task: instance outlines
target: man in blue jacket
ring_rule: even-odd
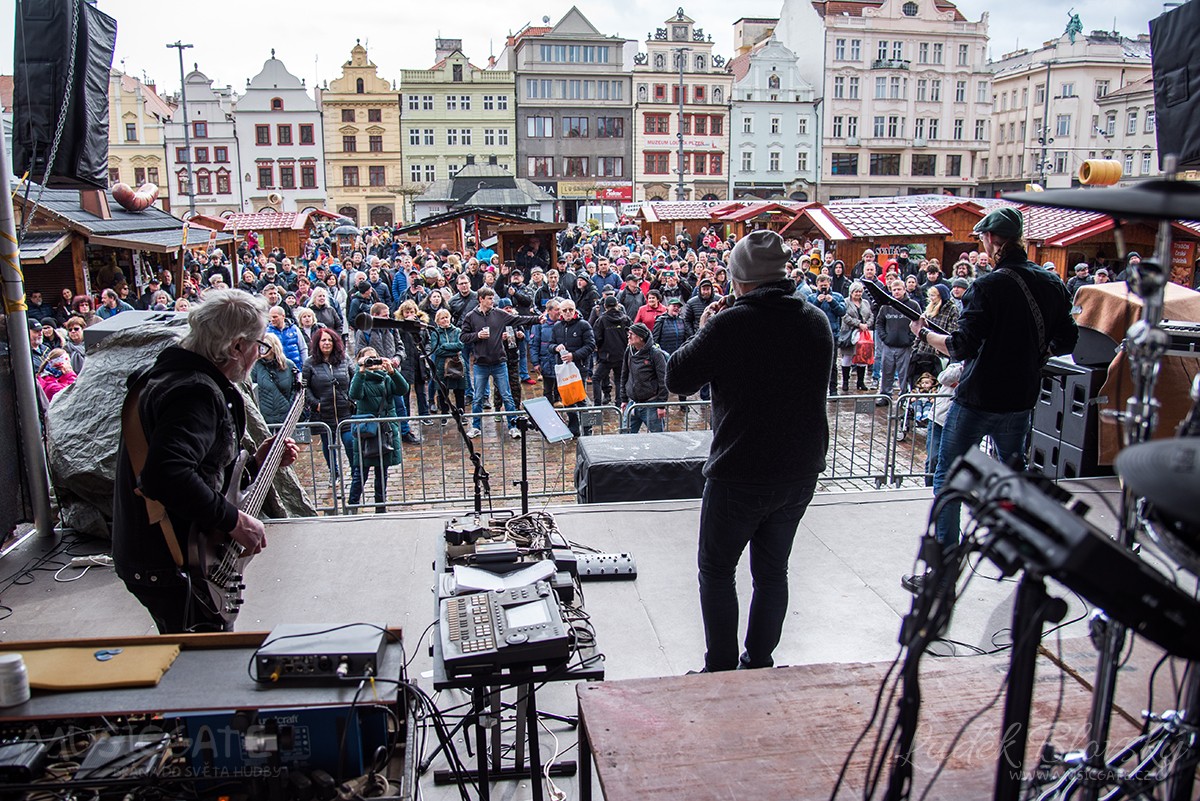
[[[836,339],[846,308],[845,299],[840,293],[832,291],[830,276],[822,274],[816,278],[816,289],[808,297],[808,302],[814,305],[823,312],[829,322],[834,340],[834,358],[829,377],[829,395],[835,395],[837,390],[836,377]]]

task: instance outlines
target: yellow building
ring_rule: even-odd
[[[343,64],[341,77],[330,82],[326,88],[318,91],[318,102],[322,110],[328,207],[362,225],[392,225],[401,221],[403,210],[398,195],[401,190],[401,125],[399,97],[395,85],[378,76],[377,66],[368,59],[366,48],[356,41],[348,61]]]
[[[160,187],[159,207],[169,210],[167,187],[163,182],[167,179],[164,127],[174,109],[156,94],[154,84],[148,84],[115,68],[110,74],[109,97],[109,183],[123,182],[136,188],[144,183],[153,183]]]
[[[436,44],[436,63],[430,70],[403,70],[401,74],[403,147],[403,180],[409,193],[418,194],[436,180],[448,179],[467,164],[467,156],[474,156],[475,164],[495,164],[509,174],[516,174],[516,129],[515,75],[512,71],[478,68],[461,52],[461,39],[437,39]]]

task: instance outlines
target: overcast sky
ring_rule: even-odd
[[[98,7],[119,21],[115,64],[136,77],[149,76],[164,94],[177,91],[179,84],[178,56],[164,44],[178,40],[195,46],[184,54],[188,71],[195,62],[219,87],[229,83],[239,90],[260,70],[272,47],[290,70],[312,87],[315,79],[327,81],[337,77],[356,39],[362,39],[383,78],[396,79],[401,69],[427,69],[433,62],[435,37],[463,38],[465,51],[475,64],[483,66],[490,51],[499,54],[507,34],[549,16],[553,25],[575,4],[570,0],[473,0],[336,3],[299,0],[284,3],[265,0],[210,0],[198,5],[175,0],[99,0]],[[959,0],[959,9],[973,21],[989,10],[993,59],[1017,47],[1033,47],[1064,32],[1070,7],[1080,15],[1085,31],[1115,28],[1129,37],[1148,32],[1148,20],[1162,11],[1161,3],[1149,0],[1056,0],[1003,0],[999,5],[981,0]],[[602,33],[640,40],[675,12],[680,0],[625,0],[597,4],[578,3],[583,12]],[[784,0],[687,0],[682,7],[718,43],[713,53],[731,56],[733,23],[740,16],[778,17]],[[11,36],[0,33],[0,65],[11,75],[14,51]],[[14,18],[14,0],[0,0],[0,19],[5,30]]]

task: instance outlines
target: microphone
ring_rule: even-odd
[[[428,329],[432,330],[433,326],[417,320],[396,320],[388,318],[377,318],[365,313],[361,313],[355,317],[354,326],[357,331],[368,332],[374,329],[397,329],[412,334],[418,334],[423,330]]]

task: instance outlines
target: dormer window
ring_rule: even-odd
[[[455,82],[463,82],[463,68],[462,64],[454,64],[452,67],[452,80]]]
[[[356,93],[361,94],[365,93],[365,84],[363,78],[356,78]]]
[[[914,17],[918,15],[918,4],[910,1],[905,3],[902,7],[902,11],[905,16]]]
[[[282,111],[284,108],[284,104],[282,98],[276,97],[271,99],[270,103],[270,107],[272,111]]]

